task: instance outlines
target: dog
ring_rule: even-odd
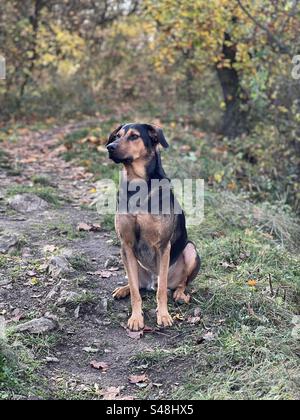
[[[114,298],[119,299],[130,295],[131,299],[132,313],[128,321],[128,328],[133,331],[138,331],[144,328],[144,322],[140,289],[157,288],[157,324],[162,327],[171,326],[173,322],[168,310],[168,289],[173,290],[173,296],[176,302],[189,303],[190,297],[185,291],[187,286],[197,275],[200,269],[201,261],[194,244],[188,240],[184,211],[175,212],[174,208],[179,206],[171,190],[169,199],[170,209],[169,214],[164,214],[161,207],[162,203],[162,188],[152,186],[154,180],[160,181],[169,181],[162,166],[160,151],[160,147],[167,149],[169,146],[161,128],[148,124],[130,124],[121,125],[111,133],[106,145],[110,159],[119,164],[123,164],[123,189],[128,187],[129,183],[145,182],[150,189],[144,200],[147,211],[131,211],[127,208],[127,212],[121,212],[118,206],[115,219],[115,228],[121,244],[121,252],[128,279],[128,285],[116,289],[113,294]],[[159,211],[153,214],[149,211],[152,201],[159,199]]]

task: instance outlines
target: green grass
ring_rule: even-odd
[[[4,255],[1,255],[0,253],[0,268],[3,268],[7,266],[8,261],[8,257]]]
[[[300,261],[299,254],[294,254],[286,250],[278,241],[267,238],[253,226],[234,226],[218,217],[218,209],[207,202],[206,207],[206,218],[201,226],[190,228],[190,237],[196,244],[202,256],[202,269],[200,274],[191,286],[193,290],[191,305],[182,307],[182,314],[185,320],[197,308],[201,308],[201,323],[193,327],[181,322],[175,326],[179,331],[181,338],[172,348],[155,347],[150,351],[143,352],[135,356],[133,361],[134,365],[145,364],[154,371],[164,369],[176,369],[178,363],[185,366],[180,380],[181,384],[175,391],[169,391],[167,396],[172,399],[229,399],[254,400],[261,399],[284,400],[298,399],[300,379],[299,362],[299,343],[293,335],[293,321],[295,314],[299,314],[300,292]],[[208,330],[213,333],[213,341],[202,340]],[[174,304],[169,304],[170,312],[174,312]]]
[[[9,157],[7,153],[0,149],[0,169],[5,169],[7,170],[11,168],[10,158]]]
[[[32,181],[35,185],[40,186],[45,186],[43,187],[51,186],[52,184],[52,182],[50,178],[44,175],[36,175],[32,177]]]
[[[182,178],[202,177],[206,180],[205,219],[201,224],[189,228],[190,239],[194,241],[202,257],[202,268],[200,274],[191,285],[192,301],[190,305],[177,306],[169,298],[169,308],[172,315],[180,313],[184,321],[176,321],[173,329],[177,338],[170,344],[162,346],[152,338],[149,350],[135,354],[131,360],[132,371],[136,372],[146,365],[150,377],[159,371],[168,381],[181,383],[178,387],[166,387],[166,397],[173,399],[228,400],[292,400],[300,398],[299,342],[293,333],[295,315],[299,315],[300,291],[299,222],[280,194],[285,185],[258,170],[258,165],[248,162],[239,151],[241,147],[241,140],[232,148],[206,135],[197,136],[197,131],[186,132],[179,128],[170,130],[168,126],[166,131],[171,144],[170,152],[162,154],[166,171],[170,176]],[[119,168],[107,162],[107,155],[88,142],[81,144],[83,138],[94,134],[102,145],[110,129],[117,125],[112,120],[99,127],[91,127],[73,132],[63,140],[68,148],[63,157],[82,165],[94,174],[95,179],[111,178],[116,180]],[[0,363],[5,392],[11,388],[18,388],[20,373],[11,360],[2,356]],[[77,232],[75,227],[62,221],[58,221],[48,226],[49,230],[70,240],[84,236],[85,232]],[[26,346],[39,356],[44,356],[51,347],[51,342],[32,342],[27,338]],[[193,326],[185,322],[197,307],[201,310],[201,322]],[[76,256],[72,263],[74,269],[86,270],[86,260]],[[75,304],[95,302],[95,295],[88,293],[78,299]],[[144,312],[154,307],[155,296],[144,297]],[[106,216],[101,224],[110,231],[114,230],[113,216]],[[62,389],[61,398],[78,398],[80,393],[71,394]],[[33,188],[50,188],[38,177]],[[154,390],[143,389],[141,394],[144,399]],[[188,151],[181,150],[182,143],[191,147]],[[205,339],[207,332],[212,332],[211,341]],[[7,263],[0,256],[0,266]],[[268,156],[262,156],[267,165]],[[31,372],[33,364],[27,363]],[[118,325],[119,320],[112,318]]]
[[[233,146],[204,134],[198,135],[197,130],[185,132],[178,125],[175,130],[165,129],[171,144],[170,152],[162,155],[167,174],[174,178],[204,178],[206,182],[205,217],[203,224],[189,228],[190,239],[195,242],[201,254],[203,263],[201,273],[191,286],[193,290],[193,300],[191,305],[180,310],[184,320],[197,308],[201,309],[202,319],[199,325],[192,327],[183,322],[174,325],[182,339],[171,348],[155,347],[151,350],[135,355],[132,360],[134,369],[140,365],[147,365],[150,369],[176,369],[178,363],[185,366],[184,371],[180,376],[180,386],[168,393],[168,397],[186,399],[239,399],[246,400],[265,399],[280,400],[298,399],[300,380],[298,343],[292,333],[294,316],[299,313],[300,295],[300,260],[299,256],[300,238],[299,221],[281,194],[287,185],[274,178],[268,170],[269,158],[264,151],[257,152],[253,146],[256,137],[246,139],[247,146],[257,161],[247,159],[243,153],[241,138]],[[96,156],[94,148],[79,144],[73,136],[71,153],[76,160],[82,152],[85,160],[101,165],[92,171],[101,178],[107,166],[105,156]],[[107,216],[102,224],[113,232],[113,217]],[[213,333],[213,341],[203,339],[208,330]],[[174,314],[179,309],[170,302],[170,312]],[[181,150],[182,144],[189,145],[189,150]],[[259,164],[264,165],[264,171],[259,170]],[[143,399],[147,394],[147,390],[143,390]],[[147,310],[147,298],[143,300]]]
[[[9,399],[14,399],[15,394],[25,396],[30,395],[37,395],[41,394],[41,380],[38,379],[36,375],[37,371],[41,364],[36,358],[36,355],[26,347],[26,343],[22,343],[22,338],[18,339],[8,333],[9,337],[0,339],[0,400]]]
[[[64,198],[60,195],[58,193],[56,189],[52,187],[48,186],[36,185],[32,187],[28,186],[17,185],[13,185],[6,190],[6,195],[9,197],[17,194],[28,193],[36,194],[38,196],[42,199],[53,205],[58,207],[59,206],[63,204]]]
[[[59,236],[59,237],[63,237],[71,241],[75,239],[81,238],[85,237],[87,233],[84,231],[78,231],[75,226],[62,220],[58,220],[57,222],[51,222],[47,224],[47,228],[51,234],[55,234]]]
[[[70,263],[73,269],[81,271],[87,271],[89,267],[89,261],[87,257],[85,255],[81,254],[76,254],[78,255],[74,255],[68,258],[68,260]]]

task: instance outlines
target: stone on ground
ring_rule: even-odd
[[[40,211],[45,210],[49,208],[49,203],[42,199],[36,195],[31,193],[24,193],[22,194],[18,194],[9,199],[8,202],[11,208],[12,208],[16,211],[22,213],[30,213],[36,211]]]

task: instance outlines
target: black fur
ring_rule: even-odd
[[[108,140],[107,145],[117,140],[117,133],[123,128],[126,134],[129,129],[136,129],[140,134],[146,148],[150,152],[155,149],[153,157],[148,163],[146,169],[148,189],[149,193],[146,199],[146,204],[143,208],[150,212],[151,210],[151,200],[159,200],[159,214],[162,214],[163,207],[162,202],[163,192],[162,188],[153,189],[151,180],[165,180],[170,182],[163,168],[160,154],[156,147],[158,143],[165,148],[169,147],[163,132],[160,128],[147,124],[123,124],[113,131]],[[171,238],[170,266],[174,264],[188,243],[188,237],[186,229],[185,216],[183,210],[181,214],[174,214],[174,207],[179,205],[178,204],[172,190],[170,190],[170,202],[171,212],[174,218],[174,229]],[[141,252],[149,256],[151,253],[149,249],[143,249],[148,246],[141,240],[140,235],[139,228],[137,228],[135,233],[136,237],[135,252],[139,253]],[[119,194],[119,205],[122,194],[122,190],[126,191],[126,196],[128,200],[126,206],[126,211],[130,211],[128,208],[128,201],[137,191],[129,192],[127,181],[121,187]],[[162,237],[162,247],[164,246]],[[124,202],[121,204],[124,206]]]

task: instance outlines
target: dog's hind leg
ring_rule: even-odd
[[[176,302],[189,303],[190,301],[190,295],[185,293],[185,290],[189,282],[191,282],[197,275],[200,269],[200,258],[197,253],[196,249],[193,243],[189,242],[186,246],[176,264],[173,275],[173,287],[175,290],[173,294],[174,299]]]

